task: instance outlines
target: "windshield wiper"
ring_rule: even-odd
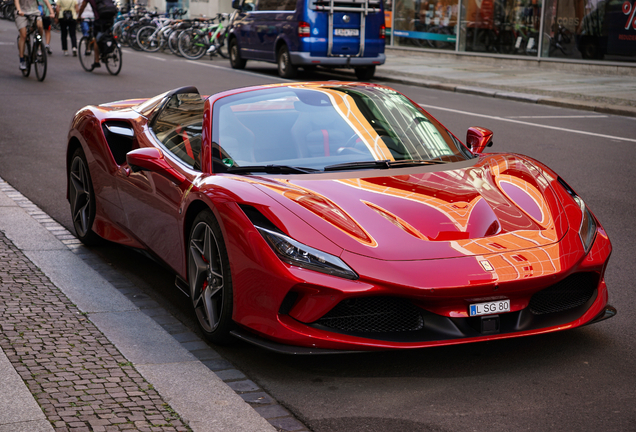
[[[289,166],[283,165],[256,165],[252,166],[240,166],[228,167],[227,170],[228,173],[248,173],[263,172],[269,174],[306,174],[318,171],[318,170],[310,168]]]
[[[371,168],[386,169],[422,165],[444,164],[449,162],[441,160],[400,160],[396,161],[386,160],[376,160],[374,161],[365,161],[345,163],[330,165],[325,167],[324,171],[348,170],[351,169],[367,169]]]

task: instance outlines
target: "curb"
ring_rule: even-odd
[[[636,117],[636,107],[597,103],[565,98],[557,98],[541,95],[519,92],[504,91],[487,87],[471,86],[456,84],[438,82],[429,80],[425,80],[403,75],[396,71],[390,71],[395,75],[389,76],[384,74],[388,72],[385,68],[381,74],[376,73],[375,80],[379,80],[383,81],[416,86],[440,90],[509,100],[544,105],[589,111],[601,113],[631,117]]]

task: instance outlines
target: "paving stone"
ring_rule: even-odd
[[[94,325],[89,318],[80,312],[38,268],[34,265],[0,231],[0,345],[15,369],[26,383],[56,431],[97,432],[138,430],[133,421],[148,422],[149,430],[174,431],[190,431],[158,395]],[[148,409],[148,399],[152,399],[161,409]]]

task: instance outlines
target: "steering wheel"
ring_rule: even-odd
[[[359,138],[360,139],[357,133],[354,133],[346,142],[344,146],[338,148],[337,153],[338,155],[355,154],[367,155],[369,150],[365,151],[367,147],[363,145],[359,146],[357,142]],[[362,143],[361,139],[359,143]]]

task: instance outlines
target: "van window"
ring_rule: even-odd
[[[296,6],[297,0],[260,0],[258,3],[258,11],[272,11],[276,10],[287,11],[291,11],[295,10]]]

